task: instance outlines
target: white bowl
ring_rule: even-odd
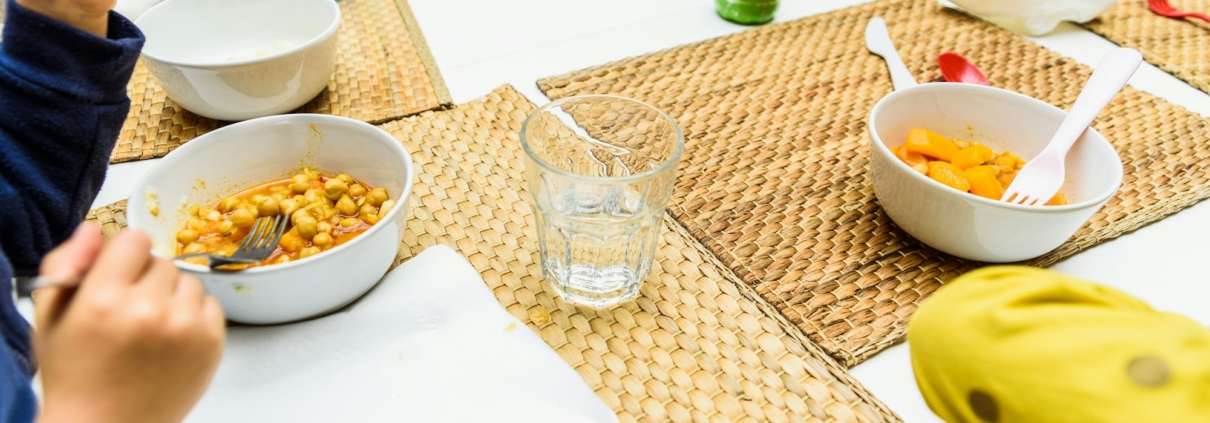
[[[1029,161],[1043,149],[1067,113],[1041,101],[1010,91],[972,84],[930,83],[894,92],[877,102],[869,118],[871,178],[878,201],[891,219],[907,233],[931,247],[958,257],[987,262],[1013,262],[1038,257],[1056,248],[1068,239],[1117,192],[1122,182],[1123,172],[1120,158],[1109,142],[1094,129],[1087,130],[1070,151],[1066,159],[1067,182],[1063,190],[1072,203],[1065,206],[1024,206],[995,201],[953,189],[916,172],[896,157],[890,149],[903,144],[911,127],[929,129],[948,137],[983,143],[997,151],[1008,150]]]
[[[288,112],[306,104],[328,85],[336,65],[337,32],[341,19],[340,9],[333,0],[173,0],[163,2],[144,13],[136,22],[147,38],[142,54],[147,66],[172,100],[194,113],[219,120],[242,120]]]
[[[178,263],[179,268],[200,278],[208,292],[217,298],[230,320],[254,324],[267,324],[293,321],[332,312],[362,296],[384,275],[397,255],[405,226],[406,210],[414,179],[411,158],[399,141],[380,129],[363,122],[335,116],[298,114],[249,120],[210,132],[174,150],[138,182],[129,200],[126,217],[129,228],[144,231],[152,239],[156,256],[173,257],[176,247],[175,234],[189,217],[184,209],[191,204],[210,205],[241,190],[273,180],[288,178],[305,165],[326,172],[343,172],[374,187],[385,188],[398,205],[369,230],[349,242],[312,257],[283,264],[255,268],[238,272],[212,272],[204,266]],[[148,209],[149,200],[159,203],[159,216],[153,216]]]

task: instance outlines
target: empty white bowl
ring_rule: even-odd
[[[352,302],[373,287],[393,263],[402,240],[408,201],[414,179],[411,158],[400,142],[382,130],[364,122],[327,115],[294,114],[262,118],[234,124],[206,134],[173,151],[139,181],[130,197],[126,217],[129,228],[146,232],[153,242],[155,255],[173,258],[176,246],[175,234],[189,218],[186,208],[191,204],[212,205],[222,198],[257,185],[290,177],[306,166],[330,173],[345,173],[373,187],[385,189],[398,204],[368,231],[333,249],[305,259],[235,272],[211,272],[207,267],[177,262],[181,269],[200,278],[208,292],[219,300],[229,320],[254,324],[284,323],[328,313]],[[148,203],[158,203],[158,217],[150,214]]]
[[[1122,182],[1123,172],[1120,158],[1109,142],[1094,129],[1087,130],[1070,151],[1066,159],[1067,183],[1062,190],[1072,203],[1064,206],[1024,206],[995,201],[953,189],[913,170],[894,155],[890,149],[904,144],[911,128],[929,129],[947,137],[982,143],[999,152],[1008,150],[1029,161],[1043,149],[1066,116],[1066,112],[1044,102],[1010,91],[972,84],[930,83],[894,92],[877,102],[869,118],[871,176],[877,200],[891,219],[907,233],[933,248],[956,256],[979,261],[1001,263],[1032,259],[1053,250],[1068,239],[1117,192]]]
[[[333,0],[169,0],[149,9],[135,22],[148,38],[142,54],[150,71],[163,87],[169,97],[186,109],[203,116],[221,120],[242,120],[288,112],[306,104],[328,85],[336,65],[337,33],[341,18],[340,9]]]

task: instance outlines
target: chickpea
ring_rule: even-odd
[[[176,237],[177,241],[183,244],[187,245],[195,242],[199,239],[200,235],[197,231],[190,229],[183,229],[177,233]]]
[[[328,222],[319,222],[317,226],[317,233],[331,234],[334,229],[333,225]]]
[[[395,204],[395,200],[387,200],[382,203],[380,208],[378,214],[383,215],[387,213],[392,209]]]
[[[321,175],[316,171],[312,169],[308,168],[304,168],[303,172],[306,177],[311,181],[317,181],[321,179]]]
[[[197,219],[191,219],[185,224],[186,228],[199,232],[204,232],[209,227],[204,221]]]
[[[230,212],[236,208],[241,202],[237,199],[232,197],[228,197],[223,199],[219,203],[219,210],[224,213]]]
[[[350,228],[354,227],[360,224],[361,220],[357,218],[353,217],[347,217],[349,218],[344,218],[340,220],[340,227]]]
[[[290,182],[289,187],[294,193],[300,194],[305,192],[311,188],[310,179],[305,175],[300,174],[292,177]]]
[[[252,204],[257,204],[263,200],[264,199],[268,197],[268,196],[261,194],[256,194],[252,196],[251,201]]]
[[[327,219],[331,218],[336,215],[337,212],[336,209],[327,203],[319,203],[315,208],[317,215],[318,219]]]
[[[257,205],[257,210],[260,216],[277,216],[280,212],[278,200],[272,197],[267,197],[260,200]]]
[[[296,211],[300,209],[300,204],[291,198],[285,198],[287,199],[280,200],[279,203],[280,212],[285,215],[293,215]]]
[[[190,206],[189,206],[187,210],[189,216],[197,216],[201,208],[199,205],[195,204]]]
[[[334,241],[330,234],[324,233],[319,233],[312,239],[312,243],[316,246],[320,248],[325,250],[330,248],[333,244]]]
[[[361,197],[365,195],[368,191],[365,185],[359,184],[354,184],[349,186],[348,194],[353,197]]]
[[[233,223],[229,220],[225,220],[219,224],[219,231],[224,234],[229,234],[234,231],[235,227]]]
[[[335,207],[338,212],[343,215],[348,216],[352,216],[356,214],[358,210],[356,205],[353,201],[352,198],[347,195],[340,197],[340,198]]]
[[[345,183],[347,186],[355,183],[354,179],[350,176],[342,173],[338,175],[335,179],[337,179]]]
[[[185,254],[191,254],[206,253],[207,251],[205,245],[198,243],[192,243],[187,245],[184,249],[182,253]]]
[[[291,221],[296,227],[299,220],[305,217],[312,217],[310,213],[308,212],[307,208],[303,208],[298,210],[291,214]]]
[[[304,203],[309,205],[314,204],[322,203],[326,203],[328,200],[325,193],[321,190],[317,189],[310,189],[305,193]]]
[[[279,241],[279,245],[284,252],[294,253],[299,251],[305,247],[306,241],[299,235],[297,231],[292,229],[284,234]]]
[[[382,205],[385,201],[389,200],[389,196],[384,188],[375,188],[368,193],[367,196],[369,203],[370,204],[376,207]]]
[[[361,206],[358,212],[358,216],[362,216],[363,217],[369,215],[374,215],[378,214],[378,209],[368,204],[364,204],[366,205]]]
[[[292,198],[293,200],[301,206],[305,203],[305,196],[301,194],[295,194]]]
[[[247,228],[252,226],[258,216],[256,214],[252,209],[246,208],[239,208],[230,214],[229,221],[238,228]]]
[[[324,185],[326,197],[329,199],[334,201],[340,199],[342,195],[346,194],[348,191],[348,185],[344,182],[338,179],[330,179]]]
[[[377,223],[380,219],[378,215],[374,214],[364,214],[360,216],[364,222],[372,226]]]
[[[205,211],[199,212],[205,220],[213,222],[217,222],[221,219],[222,215],[218,210],[210,209],[206,209]]]
[[[302,216],[295,223],[295,228],[299,236],[304,239],[309,240],[313,238],[318,232],[318,221],[314,218],[310,216]]]
[[[301,259],[316,255],[322,252],[322,251],[319,247],[312,246],[301,249],[299,253],[299,259]]]

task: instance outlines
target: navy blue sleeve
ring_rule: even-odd
[[[107,40],[28,10],[9,0],[0,51],[0,223],[0,244],[16,276],[34,275],[42,257],[54,246],[66,239],[84,217],[103,182],[110,155],[129,108],[126,87],[144,41],[142,33],[129,20],[110,12]]]

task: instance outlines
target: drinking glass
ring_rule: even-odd
[[[530,115],[522,125],[520,137],[526,156],[525,177],[532,200],[538,228],[540,253],[544,277],[566,301],[598,307],[606,307],[636,297],[641,284],[651,269],[662,223],[661,219],[672,193],[674,178],[683,148],[683,136],[679,127],[668,115],[645,103],[635,100],[611,95],[589,95],[565,98],[543,106]]]

